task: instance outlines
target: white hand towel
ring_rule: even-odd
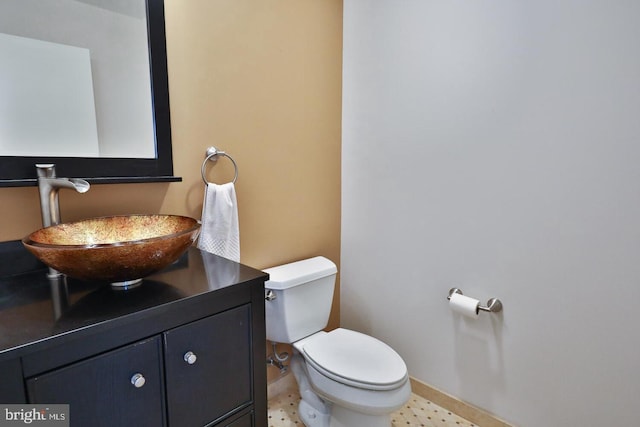
[[[240,258],[240,251],[239,228],[237,204],[235,189],[233,182],[220,185],[216,184],[208,183],[206,187],[201,220],[202,224],[198,244],[199,249],[239,262]]]

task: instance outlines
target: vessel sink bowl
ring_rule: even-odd
[[[178,259],[193,243],[198,236],[200,225],[197,220],[189,217],[173,215],[129,215],[96,218],[60,224],[40,229],[22,239],[24,246],[46,265],[70,277],[85,280],[119,283],[134,282],[169,265]]]

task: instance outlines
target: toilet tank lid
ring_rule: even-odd
[[[265,288],[269,289],[280,290],[285,289],[318,279],[332,275],[337,273],[337,268],[335,264],[328,259],[321,256],[295,262],[266,269],[263,271],[269,274],[270,278],[265,284]]]

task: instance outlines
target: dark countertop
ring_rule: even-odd
[[[187,312],[193,308],[198,296],[205,296],[209,305],[214,297],[225,295],[236,285],[259,279],[263,281],[267,279],[266,273],[192,247],[180,260],[160,272],[145,278],[139,287],[128,290],[114,290],[107,284],[81,281],[64,277],[52,280],[46,277],[46,269],[19,274],[0,276],[0,357],[19,354],[53,346],[60,346],[80,335],[85,335],[115,328],[141,320],[149,320],[159,313],[179,309]],[[18,263],[21,255],[13,261],[11,253],[0,250],[1,264]]]

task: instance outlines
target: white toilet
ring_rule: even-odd
[[[294,354],[290,365],[300,388],[301,401],[299,407],[299,416],[307,427],[391,427],[390,413],[402,407],[409,398],[411,391],[406,365],[400,356],[388,345],[370,336],[350,330],[341,328],[328,332],[322,330],[327,324],[331,308],[337,269],[334,263],[323,257],[316,257],[264,270],[271,276],[265,285],[267,295],[266,308],[266,338],[272,342],[293,344]]]

